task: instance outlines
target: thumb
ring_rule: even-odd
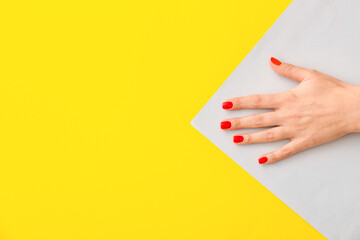
[[[304,68],[293,65],[292,64],[284,63],[275,58],[271,57],[270,60],[270,65],[273,70],[280,75],[294,80],[298,82],[302,82],[308,75],[310,71],[309,69]]]

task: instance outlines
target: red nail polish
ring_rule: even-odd
[[[268,160],[268,158],[266,157],[263,157],[259,158],[258,162],[259,160],[259,164],[262,164],[267,162]]]
[[[236,143],[238,143],[243,142],[244,138],[243,136],[234,136],[233,138],[233,142]]]
[[[222,122],[221,123],[221,129],[227,129],[231,128],[231,122],[229,121],[224,121]]]
[[[271,57],[271,62],[274,64],[279,66],[280,64],[281,66],[281,62],[277,59],[273,57]]]
[[[233,103],[231,102],[223,102],[222,107],[224,109],[231,109],[233,107]]]

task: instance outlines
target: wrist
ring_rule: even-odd
[[[349,132],[360,132],[360,86],[350,84],[350,88],[349,93],[351,93],[350,109],[349,120]]]

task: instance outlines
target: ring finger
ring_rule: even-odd
[[[248,133],[240,135],[235,135],[233,138],[234,143],[237,144],[248,144],[261,143],[272,142],[282,140],[288,138],[290,138],[290,134],[287,128],[282,126],[280,127],[276,127],[252,133]]]

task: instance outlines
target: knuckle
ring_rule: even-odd
[[[294,66],[295,65],[289,64],[288,64],[284,67],[284,71],[289,72],[293,70]]]
[[[295,102],[298,98],[295,94],[291,92],[286,92],[288,93],[283,94],[283,99],[282,99],[284,103],[290,103]]]
[[[299,141],[299,149],[307,149],[312,147],[316,145],[316,143],[314,139],[315,139],[315,135],[314,137],[308,137],[303,139]]]
[[[272,152],[268,154],[267,153],[268,160],[269,158],[269,163],[272,163],[278,161],[279,159],[276,152]]]
[[[291,155],[292,151],[288,148],[284,148],[281,152],[281,155],[285,158]]]
[[[279,118],[283,119],[284,121],[287,120],[296,119],[301,118],[302,114],[303,113],[295,111],[287,109],[285,110],[280,111],[277,113]]]
[[[253,142],[251,134],[245,134],[243,135],[244,139],[244,143],[252,143]]]
[[[253,95],[251,99],[253,105],[256,106],[260,105],[262,101],[262,99],[261,95]]]
[[[274,140],[274,133],[272,131],[268,131],[267,133],[266,131],[265,138],[267,142],[270,142]]]
[[[263,117],[259,116],[260,117],[256,117],[254,122],[256,126],[261,126],[262,125],[264,120],[263,121]]]
[[[310,69],[308,70],[310,74],[314,74],[318,73],[318,71],[314,69]]]
[[[296,118],[294,119],[296,119],[300,117],[300,114],[297,112],[291,112],[287,114],[287,118],[292,119]]]
[[[312,78],[318,75],[319,72],[317,70],[313,69],[308,69],[307,72],[306,79],[311,78]]]
[[[228,120],[231,122],[231,127],[234,128],[239,128],[241,126],[240,121],[242,120],[238,119],[237,119]]]

